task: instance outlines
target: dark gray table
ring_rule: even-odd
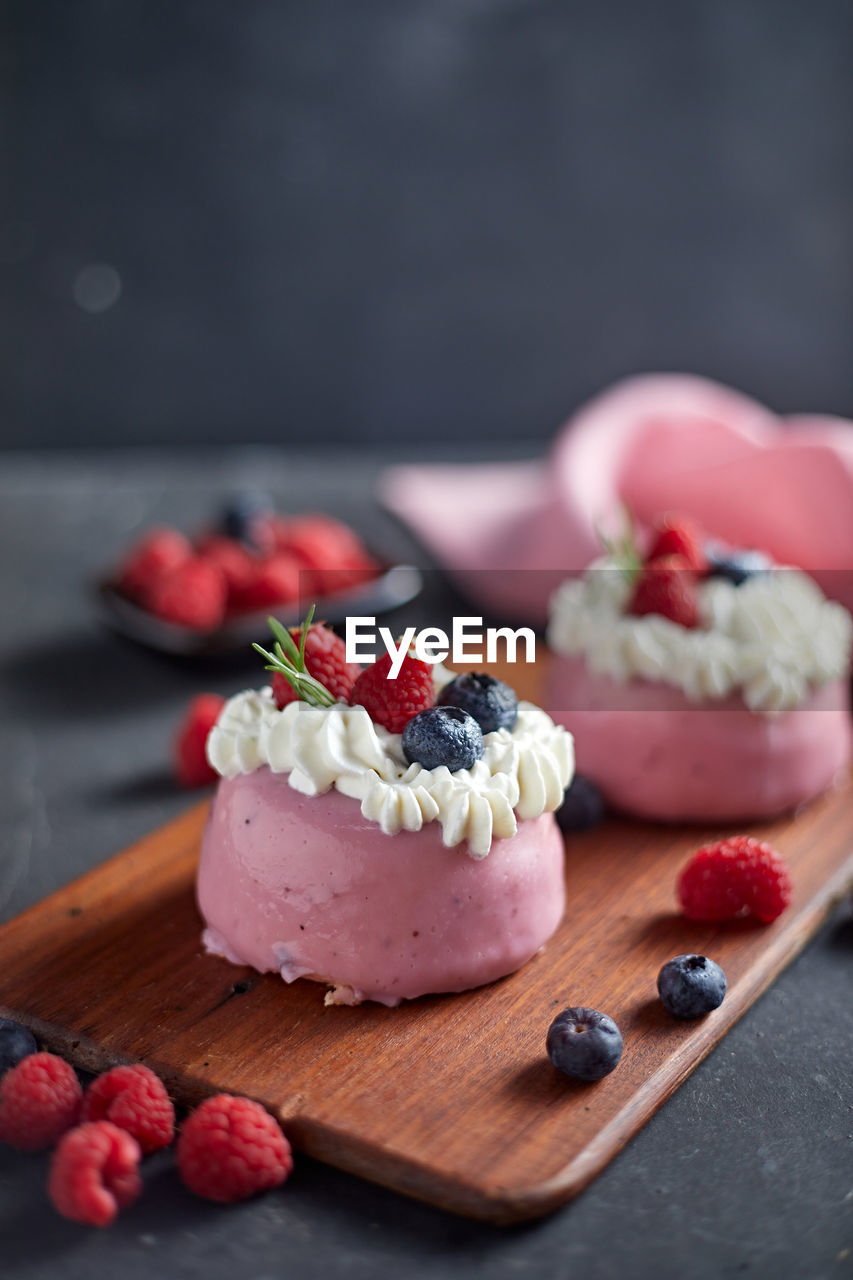
[[[575,1203],[546,1221],[520,1228],[494,1229],[446,1215],[302,1158],[286,1188],[239,1207],[223,1209],[197,1200],[182,1188],[168,1152],[145,1163],[145,1195],[106,1232],[78,1228],[55,1215],[44,1194],[47,1158],[0,1150],[0,1252],[3,1277],[137,1277],[156,1270],[160,1277],[361,1277],[469,1275],[499,1280],[520,1275],[607,1277],[839,1277],[853,1269],[853,1097],[851,1091],[853,921],[844,905],[810,946],[628,1147]],[[10,454],[0,464],[0,533],[2,549],[2,662],[0,915],[5,919],[181,811],[192,800],[175,789],[168,772],[169,740],[187,697],[203,687],[231,693],[257,677],[252,658],[198,668],[139,650],[98,629],[86,592],[87,581],[142,527],[159,518],[194,526],[235,484],[264,482],[285,505],[334,509],[376,539],[419,554],[370,500],[374,464],[355,458],[313,459],[258,452]],[[454,608],[453,596],[432,580],[411,619],[437,622]]]

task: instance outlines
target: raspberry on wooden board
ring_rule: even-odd
[[[721,921],[744,915],[752,915],[766,924],[774,921],[791,902],[793,892],[790,874],[782,856],[768,844],[748,836],[735,836],[699,849],[680,872],[677,882],[677,895],[684,914],[692,920]]]

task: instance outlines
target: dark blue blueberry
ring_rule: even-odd
[[[595,783],[580,774],[576,774],[565,793],[563,803],[556,813],[557,823],[563,832],[577,832],[589,829],[600,823],[605,816],[606,810],[602,795]]]
[[[473,673],[459,676],[443,689],[438,699],[438,705],[460,707],[474,717],[484,734],[503,728],[510,730],[516,725],[518,710],[518,699],[513,689],[503,681],[484,673]]]
[[[717,1008],[722,1002],[726,994],[727,984],[725,973],[718,964],[704,956],[692,954],[678,956],[664,964],[659,973],[657,981],[658,993],[666,1009],[676,1017],[687,1019],[699,1018]]]
[[[718,543],[708,543],[704,548],[709,567],[709,576],[722,577],[738,586],[754,575],[767,572],[772,566],[772,561],[760,551],[731,548]]]
[[[584,1007],[574,1007],[563,1010],[552,1022],[547,1035],[547,1052],[552,1063],[566,1074],[585,1081],[596,1081],[610,1073],[620,1061],[623,1048],[622,1036],[614,1021],[607,1015],[596,1010]]]
[[[403,753],[410,764],[417,762],[428,770],[444,765],[452,772],[470,768],[483,755],[484,747],[482,731],[476,720],[460,707],[431,707],[410,718],[403,731],[402,742]]]
[[[10,1019],[0,1018],[0,1076],[24,1058],[38,1051],[38,1045],[29,1029]]]
[[[272,514],[274,505],[268,494],[256,490],[248,490],[235,495],[222,512],[219,523],[221,531],[225,536],[234,539],[255,550],[260,550],[253,529],[259,517]]]

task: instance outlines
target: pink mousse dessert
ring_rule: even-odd
[[[852,755],[849,692],[851,617],[841,605],[827,601],[813,580],[798,570],[774,566],[752,553],[735,569],[731,554],[721,547],[703,575],[686,574],[696,613],[686,626],[659,612],[635,613],[636,577],[611,558],[595,562],[581,579],[566,581],[552,597],[548,641],[551,653],[546,704],[554,719],[570,728],[575,738],[578,770],[596,783],[611,806],[632,814],[664,821],[736,821],[769,818],[800,806],[844,778]]]
[[[406,759],[402,736],[374,722],[364,706],[337,701],[321,707],[296,700],[279,709],[270,687],[237,695],[226,704],[208,740],[208,759],[221,776],[204,837],[196,888],[207,950],[261,971],[278,971],[288,983],[302,976],[328,985],[326,1004],[353,1004],[369,1000],[392,1006],[424,994],[463,991],[505,976],[526,963],[552,935],[564,911],[564,845],[554,818],[573,770],[572,737],[537,707],[520,701],[514,724],[483,733],[480,756],[466,768],[430,767]],[[454,677],[443,668],[434,667],[436,693]]]

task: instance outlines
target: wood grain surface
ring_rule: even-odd
[[[793,906],[771,927],[741,921],[721,926],[691,924],[676,913],[673,892],[676,871],[704,838],[730,832],[613,820],[567,843],[568,910],[561,928],[545,949],[517,974],[472,993],[419,999],[399,1007],[324,1008],[322,987],[304,980],[291,984],[203,955],[192,883],[208,804],[203,803],[0,928],[0,1013],[28,1023],[47,1046],[89,1071],[140,1059],[162,1075],[177,1103],[190,1106],[209,1093],[224,1090],[254,1096],[278,1116],[295,1146],[327,1162],[455,1212],[500,1223],[542,1216],[577,1194],[653,1113],[806,942],[828,909],[853,881],[853,788],[848,784],[788,820],[748,828],[775,843],[791,865],[796,891]],[[596,1085],[573,1082],[552,1068],[544,1052],[546,1029],[560,1008],[582,1003],[607,1011],[622,1028],[626,1048],[617,1070]],[[688,950],[709,954],[726,969],[730,989],[722,1007],[701,1021],[683,1024],[668,1016],[656,996],[656,975],[663,961]],[[535,695],[536,672],[517,668],[513,683]]]

